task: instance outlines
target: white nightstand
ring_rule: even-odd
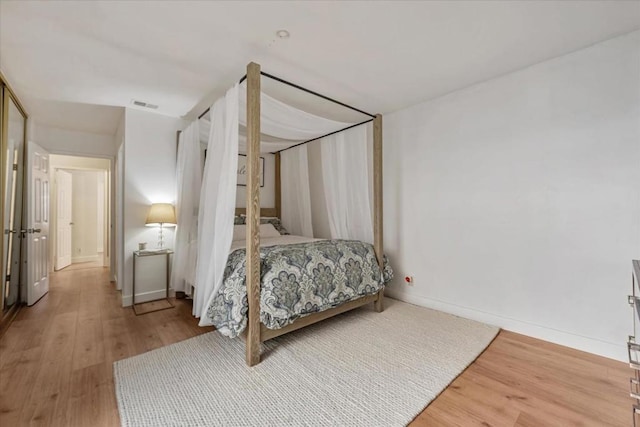
[[[146,251],[134,251],[133,268],[132,305],[135,314],[139,315],[166,309],[174,308],[169,299],[170,265],[170,257],[173,251],[168,250]],[[157,308],[152,308],[139,313],[136,309],[136,304],[140,305],[156,301],[167,301]],[[141,293],[142,301],[136,302],[136,287]],[[164,289],[158,289],[158,284],[165,284]],[[159,299],[157,296],[158,292],[163,292],[163,294]]]

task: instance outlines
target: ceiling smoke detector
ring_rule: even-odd
[[[133,100],[131,101],[132,105],[133,105],[145,108],[153,109],[157,109],[158,107],[158,105],[156,105],[148,103],[141,101],[135,100]]]
[[[276,34],[279,38],[283,39],[286,39],[290,37],[290,35],[289,31],[282,29],[277,31],[276,30]]]

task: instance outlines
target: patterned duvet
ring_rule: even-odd
[[[292,323],[298,318],[335,307],[345,302],[375,293],[391,280],[393,273],[385,256],[385,267],[383,273],[379,268],[372,245],[361,241],[345,240],[321,240],[303,243],[261,247],[261,321],[267,328],[278,329]],[[237,337],[246,327],[248,306],[245,277],[245,248],[232,250],[227,261],[222,287],[208,308],[207,315],[222,334],[231,337]]]

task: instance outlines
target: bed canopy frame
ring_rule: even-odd
[[[373,302],[376,312],[383,312],[383,288],[378,293],[353,300],[334,308],[306,316],[280,329],[269,329],[262,325],[260,319],[261,266],[260,261],[260,222],[261,212],[271,216],[280,217],[281,207],[280,168],[280,152],[368,123],[373,121],[373,230],[375,254],[381,270],[383,269],[383,222],[382,159],[382,115],[369,113],[262,71],[259,64],[252,62],[247,65],[246,75],[241,78],[239,83],[246,81],[247,105],[246,120],[247,145],[246,149],[247,163],[246,208],[236,208],[236,214],[246,214],[246,283],[248,303],[247,326],[245,331],[246,349],[246,362],[250,367],[260,363],[261,343],[276,337]],[[275,156],[275,208],[260,208],[259,163],[261,134],[260,113],[261,75],[368,116],[369,119],[312,139],[272,152]],[[210,109],[206,109],[198,118],[202,118]]]

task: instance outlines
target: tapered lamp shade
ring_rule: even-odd
[[[158,247],[160,249],[165,249],[163,234],[163,227],[167,225],[174,226],[177,224],[173,204],[161,203],[152,204],[146,219],[145,225],[150,226],[160,226],[159,234]]]
[[[155,203],[157,204],[152,204],[145,222],[146,226],[171,225],[177,225],[174,207],[172,204],[164,203]]]

